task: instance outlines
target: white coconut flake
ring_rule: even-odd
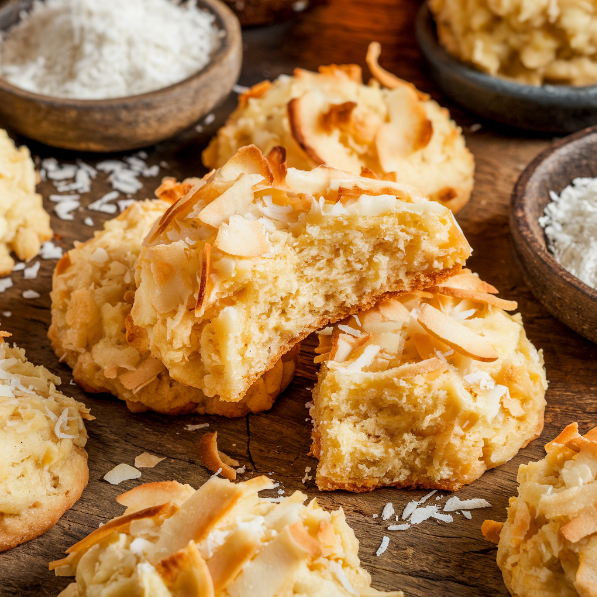
[[[413,525],[419,524],[424,521],[436,515],[438,511],[438,506],[434,505],[431,505],[420,508],[418,508],[410,515],[409,522]]]
[[[84,223],[88,226],[93,227],[94,225],[94,223],[91,217],[87,217],[84,219]]]
[[[361,331],[346,325],[340,324],[337,328],[344,332],[353,336],[358,337],[362,335]]]
[[[470,520],[471,518],[472,520],[472,515],[469,511],[463,510],[462,513],[464,517]]]
[[[70,221],[74,220],[74,216],[71,212],[80,207],[79,201],[63,201],[55,205],[54,211],[59,218],[66,221]]]
[[[434,490],[432,491],[421,498],[418,502],[418,504],[422,504],[424,503],[430,498],[437,493],[438,490]]]
[[[20,271],[24,270],[26,266],[27,265],[23,262],[18,262],[20,263],[16,263],[12,270],[13,272]]]
[[[458,321],[463,321],[475,314],[476,310],[475,308],[456,313],[452,312],[450,316]]]
[[[68,426],[68,408],[64,408],[61,414],[58,418],[55,425],[54,430],[56,436],[61,439],[74,439],[78,436],[76,435],[67,434],[62,431],[62,426]]]
[[[2,316],[6,317],[10,317],[12,316],[12,312],[10,311],[3,311],[2,314]]]
[[[389,537],[385,536],[382,539],[382,540],[381,544],[376,553],[376,556],[381,556],[386,550],[389,544]]]
[[[121,463],[108,472],[103,478],[110,484],[117,485],[123,481],[135,479],[141,477],[141,471],[125,463]]]
[[[41,265],[41,262],[38,261],[33,265],[29,267],[24,269],[23,272],[24,279],[36,279]]]
[[[124,200],[118,200],[117,203],[121,213],[136,201],[133,199],[126,199]]]
[[[318,334],[323,335],[332,335],[333,331],[333,327],[326,327],[318,332]]]
[[[28,299],[33,299],[40,298],[41,295],[37,292],[33,290],[25,290],[22,294],[23,298]]]
[[[243,86],[238,84],[234,84],[232,88],[232,91],[237,94],[241,94],[244,93],[250,89],[249,87]]]
[[[377,345],[368,345],[360,356],[353,362],[346,366],[346,371],[362,371],[363,368],[369,366],[373,361],[375,357],[380,351],[381,347]]]
[[[405,507],[402,513],[402,519],[404,520],[408,519],[411,515],[416,509],[419,503],[419,502],[415,500],[408,503]]]
[[[207,427],[209,427],[209,423],[202,423],[204,424],[200,424],[194,425],[190,424],[186,425],[185,430],[189,431],[193,431]]]
[[[433,514],[432,513],[432,517],[436,519],[444,522],[449,523],[453,522],[453,516],[452,516],[448,514],[444,514],[437,512]]]
[[[305,467],[305,474],[302,480],[302,483],[305,484],[307,483],[305,482],[312,479],[312,476],[308,474],[312,471],[311,467],[306,466],[308,467]]]
[[[346,591],[347,591],[356,597],[359,597],[360,593],[356,591],[346,576],[344,571],[342,567],[337,561],[330,560],[328,565],[330,570]]]
[[[236,469],[235,469],[237,474],[244,474],[246,471],[246,465],[243,465],[243,466]]]
[[[13,280],[9,277],[5,278],[1,278],[0,281],[0,293],[4,292],[9,288],[13,286]]]
[[[204,120],[204,124],[208,126],[214,122],[215,120],[215,115],[212,113],[211,113],[207,115]]]
[[[477,499],[460,500],[457,496],[452,496],[446,503],[444,507],[444,512],[450,512],[463,509],[468,509],[466,510],[491,507],[491,505],[488,501],[479,498]]]
[[[106,194],[96,201],[88,205],[88,209],[105,213],[112,214],[116,213],[117,209],[117,206],[108,202],[113,200],[119,197],[118,191],[113,191]]]
[[[388,520],[395,513],[393,505],[391,502],[387,502],[389,503],[386,503],[382,511],[382,520]]]
[[[393,525],[388,526],[387,529],[389,531],[403,531],[408,529],[411,525],[407,523],[403,524],[395,525]]]
[[[106,263],[109,259],[109,254],[105,249],[101,247],[97,247],[94,251],[89,257],[90,261],[98,264],[102,264]]]
[[[60,259],[63,255],[63,251],[61,247],[54,245],[51,241],[47,241],[42,244],[39,255],[43,259]]]

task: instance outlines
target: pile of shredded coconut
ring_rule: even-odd
[[[545,215],[539,218],[539,224],[544,228],[548,243],[548,247],[558,263],[564,268],[592,288],[597,288],[597,178],[577,178],[558,195],[551,190],[550,195],[552,202],[547,205],[544,211]]]
[[[30,13],[21,14],[21,21],[0,38],[0,75],[16,86],[38,94],[59,97],[83,99],[103,99],[141,94],[179,82],[205,67],[219,45],[220,32],[214,23],[215,15],[197,8],[195,0],[190,0],[183,5],[171,0],[65,0],[36,0]]]

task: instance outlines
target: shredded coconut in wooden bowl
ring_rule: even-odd
[[[545,215],[539,218],[539,224],[544,228],[550,251],[561,266],[583,282],[593,288],[597,288],[597,178],[577,178],[558,195],[551,190],[550,195],[552,202],[547,205],[544,211]]]
[[[22,12],[21,21],[0,38],[0,75],[17,87],[39,94],[63,98],[100,99],[130,96],[162,88],[181,81],[204,68],[219,45],[220,32],[214,23],[215,15],[197,8],[196,0],[190,0],[183,4],[168,0],[64,0],[36,0],[30,13]]]

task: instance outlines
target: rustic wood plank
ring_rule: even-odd
[[[378,589],[403,589],[408,597],[422,597],[431,594],[462,597],[508,595],[495,562],[495,548],[482,538],[479,525],[487,517],[503,521],[508,498],[516,492],[516,474],[519,464],[543,457],[542,445],[568,423],[577,419],[584,432],[596,421],[597,347],[564,327],[534,300],[512,255],[508,232],[508,211],[511,188],[522,169],[540,151],[549,145],[549,139],[518,134],[487,122],[479,132],[471,133],[469,127],[479,119],[459,110],[440,96],[429,79],[414,37],[414,18],[419,4],[410,0],[334,0],[288,23],[244,31],[245,58],[240,84],[251,85],[264,78],[292,72],[295,66],[314,69],[320,64],[353,62],[363,65],[367,45],[373,38],[383,43],[382,65],[413,82],[452,109],[453,117],[463,126],[477,162],[476,186],[471,203],[457,216],[474,250],[469,266],[501,290],[501,297],[517,300],[531,341],[544,350],[550,384],[544,434],[512,460],[459,492],[460,498],[485,497],[493,507],[475,512],[470,522],[459,515],[451,525],[430,520],[405,532],[384,532],[385,523],[373,518],[389,500],[399,513],[407,502],[427,492],[383,489],[370,494],[352,495],[346,492],[319,493],[311,479],[302,484],[306,466],[315,469],[316,462],[309,457],[310,429],[305,403],[309,401],[316,369],[312,362],[314,338],[304,342],[301,366],[292,384],[269,413],[232,420],[196,415],[169,418],[153,414],[130,414],[122,403],[106,395],[87,395],[72,384],[70,370],[58,362],[46,338],[49,319],[52,261],[43,261],[38,279],[25,282],[19,272],[14,275],[15,286],[0,296],[0,311],[12,310],[12,318],[2,318],[2,326],[13,333],[15,341],[27,350],[29,358],[62,376],[64,391],[89,405],[97,419],[89,425],[90,484],[79,501],[47,535],[0,555],[1,595],[54,596],[69,582],[47,572],[45,563],[60,556],[64,549],[122,510],[113,498],[141,482],[172,478],[197,486],[210,476],[200,463],[193,445],[203,431],[189,432],[183,428],[189,423],[209,422],[211,430],[218,430],[221,449],[247,466],[248,476],[271,473],[287,493],[300,488],[328,508],[342,506],[361,543],[360,556]],[[148,150],[150,165],[166,161],[170,166],[159,173],[182,177],[204,173],[199,154],[236,103],[232,96],[215,113],[215,121]],[[154,469],[144,469],[141,479],[114,487],[101,480],[104,474],[119,462],[133,463],[134,457],[145,450],[168,457]],[[51,217],[64,249],[93,235],[82,220],[90,214],[97,229],[109,216],[84,210],[70,223]],[[80,157],[30,143],[33,154],[67,160]],[[86,205],[112,189],[100,177],[82,203]],[[150,197],[160,178],[146,180],[136,198]],[[384,533],[392,538],[387,552],[378,558],[375,554]],[[41,298],[27,301],[20,296],[27,287],[39,291]],[[47,199],[54,187],[46,182],[39,186],[49,210],[53,207]],[[94,165],[99,156],[79,156]]]

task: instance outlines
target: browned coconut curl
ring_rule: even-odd
[[[204,434],[197,444],[198,451],[201,458],[206,467],[213,473],[220,473],[225,478],[232,481],[236,480],[237,473],[233,466],[238,467],[240,463],[218,450],[217,439],[217,432]]]

